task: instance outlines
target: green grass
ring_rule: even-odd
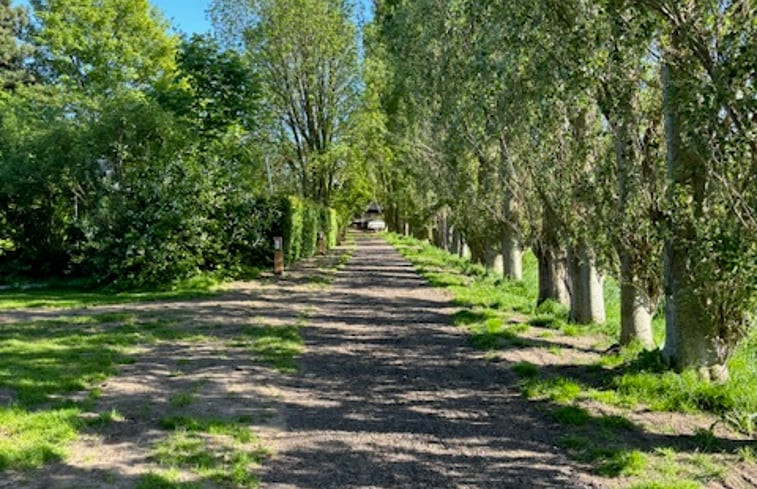
[[[9,323],[0,326],[0,422],[0,471],[32,469],[66,457],[67,447],[83,429],[95,430],[124,419],[117,411],[96,414],[91,413],[95,400],[102,394],[97,385],[117,372],[119,365],[135,362],[137,347],[163,342],[209,342],[218,340],[206,325],[194,323],[176,313],[164,314],[154,312],[146,315],[115,313],[63,316],[56,319]],[[120,304],[164,300],[181,300],[212,295],[219,277],[208,275],[175,284],[171,291],[138,291],[116,293],[103,290],[87,290],[73,286],[0,292],[0,310],[36,307],[59,308],[80,308],[108,304]],[[257,359],[283,372],[296,372],[295,358],[304,348],[298,326],[284,327],[261,326],[246,328],[243,341]],[[164,426],[187,432],[190,437],[200,433],[228,437],[235,443],[253,442],[252,433],[233,422],[214,420],[190,420],[178,417],[164,420]],[[198,486],[171,476],[175,470],[145,475],[138,483],[139,488],[188,488]],[[239,458],[235,463],[225,461],[224,473],[243,487],[252,486],[252,480],[238,473],[247,455],[227,455]],[[197,393],[196,389],[179,393],[170,400],[170,408],[183,408],[193,403]],[[238,278],[255,278],[257,270],[238,271]],[[179,361],[173,375],[181,375],[185,362]],[[341,255],[339,266],[350,257]],[[149,415],[150,407],[146,405],[144,417]]]
[[[168,437],[157,444],[152,458],[160,465],[176,473],[180,471],[189,471],[201,480],[212,481],[224,487],[236,489],[252,489],[258,487],[258,479],[254,471],[271,453],[259,446],[249,430],[238,423],[219,420],[199,420],[188,418],[167,418],[161,423],[164,428],[173,430]],[[158,483],[177,484],[177,478],[150,474],[157,488],[163,487]],[[145,481],[145,487],[151,487]]]
[[[632,451],[617,451],[601,457],[601,461],[595,471],[600,475],[608,477],[627,476],[638,476],[644,474],[648,464],[648,456],[637,450]]]
[[[193,299],[212,296],[216,294],[221,284],[230,280],[254,280],[262,273],[260,267],[242,266],[233,269],[214,272],[206,272],[169,284],[164,287],[156,289],[118,291],[107,288],[96,288],[90,283],[77,280],[64,281],[60,280],[51,280],[38,287],[24,289],[19,287],[13,289],[0,291],[0,310],[11,310],[35,307],[48,308],[77,308],[104,305]]]
[[[76,408],[64,408],[35,412],[20,408],[0,408],[0,471],[7,469],[29,469],[39,467],[46,463],[62,460],[66,454],[66,444],[76,438],[78,429],[82,424],[80,418],[80,410]]]
[[[159,473],[152,472],[141,476],[137,483],[136,489],[202,489],[203,485],[198,482],[185,482],[180,480],[180,477],[177,470],[169,471],[162,471]]]
[[[187,286],[165,291],[143,291],[115,292],[104,290],[95,290],[91,291],[74,288],[44,288],[40,289],[0,291],[0,310],[11,310],[37,307],[44,308],[78,308],[105,305],[176,300],[185,300],[212,296],[216,294],[212,288],[216,285],[188,283]]]
[[[746,446],[738,449],[737,452],[740,461],[751,464],[755,463],[757,461],[757,457],[755,455],[755,450],[751,447]]]
[[[562,377],[557,377],[548,380],[538,379],[533,379],[523,384],[521,393],[528,399],[547,399],[559,404],[569,404],[576,400],[582,393],[583,389],[580,384],[568,378]]]
[[[256,439],[249,427],[244,424],[241,420],[227,420],[212,418],[207,419],[203,418],[195,418],[184,416],[171,416],[162,419],[160,423],[162,429],[169,430],[178,431],[182,430],[188,433],[206,433],[214,435],[225,435],[241,443],[250,443]]]
[[[701,489],[702,485],[694,481],[686,480],[670,480],[668,481],[662,481],[642,482],[631,485],[628,489]]]
[[[132,314],[106,312],[106,314],[63,317],[57,319],[4,324],[0,329],[0,394],[10,398],[11,405],[0,407],[0,470],[34,468],[65,457],[67,445],[86,427],[96,428],[120,421],[121,417],[117,411],[102,413],[94,418],[81,416],[102,393],[96,385],[116,373],[119,365],[133,362],[132,348],[161,341],[191,341],[210,338],[196,333],[193,325],[168,317],[138,317]],[[277,329],[266,336],[273,338],[257,346],[266,358],[283,367],[292,364],[291,349],[284,348],[292,333],[283,334]],[[197,395],[195,390],[180,393],[170,400],[173,407],[182,407],[191,404]],[[71,401],[69,393],[89,391],[89,395],[82,400]],[[257,338],[265,341],[266,334]]]
[[[85,425],[102,424],[117,421],[118,413],[106,413],[87,423],[81,417],[81,412],[99,396],[99,390],[92,387],[114,374],[118,365],[128,360],[129,348],[146,340],[146,336],[138,331],[131,314],[102,314],[31,322],[7,324],[0,328],[0,388],[12,395],[12,405],[0,408],[0,469],[25,469],[37,467],[65,456],[66,446]],[[87,400],[76,402],[67,400],[66,393],[92,389]]]
[[[520,362],[512,365],[512,370],[519,376],[523,378],[536,378],[539,374],[539,367],[535,365],[528,362]]]
[[[184,391],[186,392],[181,392],[171,397],[170,402],[171,406],[178,408],[190,406],[196,399],[196,393],[193,391]]]
[[[304,343],[299,331],[299,326],[250,326],[245,329],[243,335],[239,340],[240,344],[249,344],[249,347],[256,359],[283,373],[290,374],[296,373],[298,369],[296,359],[302,352]]]
[[[587,410],[577,406],[561,406],[554,410],[552,413],[553,418],[560,423],[577,426],[584,426],[590,419],[590,415]]]

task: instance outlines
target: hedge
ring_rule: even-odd
[[[334,210],[294,196],[282,197],[281,206],[282,217],[280,233],[284,240],[285,262],[290,264],[302,258],[313,256],[317,251],[318,234],[323,232],[327,240],[326,244],[328,248],[335,246],[338,229],[338,217]]]

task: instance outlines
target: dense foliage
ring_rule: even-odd
[[[0,3],[0,43],[4,47],[0,71],[0,271],[7,280],[75,276],[120,288],[165,286],[200,273],[236,274],[271,261],[271,237],[282,232],[285,221],[291,217],[287,199],[273,195],[299,189],[276,169],[268,135],[278,130],[267,114],[271,100],[262,83],[264,70],[249,55],[225,48],[208,36],[180,38],[168,32],[166,22],[147,1],[106,0],[95,6],[67,0],[33,1],[34,30],[25,29],[27,11]],[[305,203],[305,234],[289,233],[292,260],[313,254],[317,232],[325,231],[335,245],[335,219],[326,208]]]
[[[520,249],[532,247],[539,261],[539,302],[552,299],[571,307],[571,318],[580,322],[603,322],[602,277],[610,273],[621,280],[621,343],[653,347],[652,318],[665,306],[667,329],[664,352],[672,365],[700,367],[703,375],[724,378],[724,363],[752,323],[757,297],[757,239],[755,163],[755,59],[754,2],[657,1],[473,2],[457,0],[377,1],[375,20],[367,33],[367,62],[383,67],[387,73],[372,84],[386,118],[384,140],[393,159],[389,172],[380,168],[382,199],[392,204],[391,225],[400,232],[408,224],[415,236],[432,237],[437,245],[472,258],[513,278],[520,278]]]

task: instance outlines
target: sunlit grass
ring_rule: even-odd
[[[283,326],[276,326],[256,325],[245,328],[243,335],[235,340],[234,344],[238,346],[247,347],[252,353],[255,359],[283,373],[290,374],[296,373],[298,369],[296,359],[302,352],[304,348],[304,343],[300,333],[299,325]]]
[[[161,291],[114,292],[104,291],[85,291],[74,289],[51,289],[45,288],[20,291],[0,291],[0,310],[10,310],[30,308],[77,308],[103,305],[122,304],[175,300],[185,300],[212,296],[216,294],[211,288],[198,288],[193,286],[174,290]]]
[[[39,467],[46,463],[63,459],[67,452],[66,447],[67,443],[75,439],[81,423],[80,418],[80,410],[76,408],[66,408],[54,409],[36,412],[19,407],[5,408],[0,407],[0,471],[10,468],[17,469],[29,469]]]
[[[186,417],[168,417],[161,421],[162,428],[170,431],[169,435],[155,447],[153,458],[159,465],[176,474],[180,470],[191,472],[200,480],[212,481],[225,487],[237,489],[252,489],[258,486],[258,478],[255,471],[262,461],[270,455],[269,451],[262,448],[248,426],[237,420],[209,419]],[[164,487],[158,484],[178,484],[178,477],[152,473],[144,482],[144,487],[149,488],[148,482],[153,483],[156,488]]]

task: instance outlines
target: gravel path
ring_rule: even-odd
[[[381,239],[360,238],[353,258],[339,273],[330,291],[313,294],[310,327],[305,329],[307,350],[300,360],[301,374],[284,380],[279,387],[281,429],[268,434],[266,442],[277,452],[262,475],[263,489],[420,488],[561,488],[594,486],[555,448],[550,433],[557,426],[520,396],[508,365],[483,362],[479,354],[470,348],[463,333],[451,325],[450,315],[454,310],[445,296],[427,285],[407,261]]]

